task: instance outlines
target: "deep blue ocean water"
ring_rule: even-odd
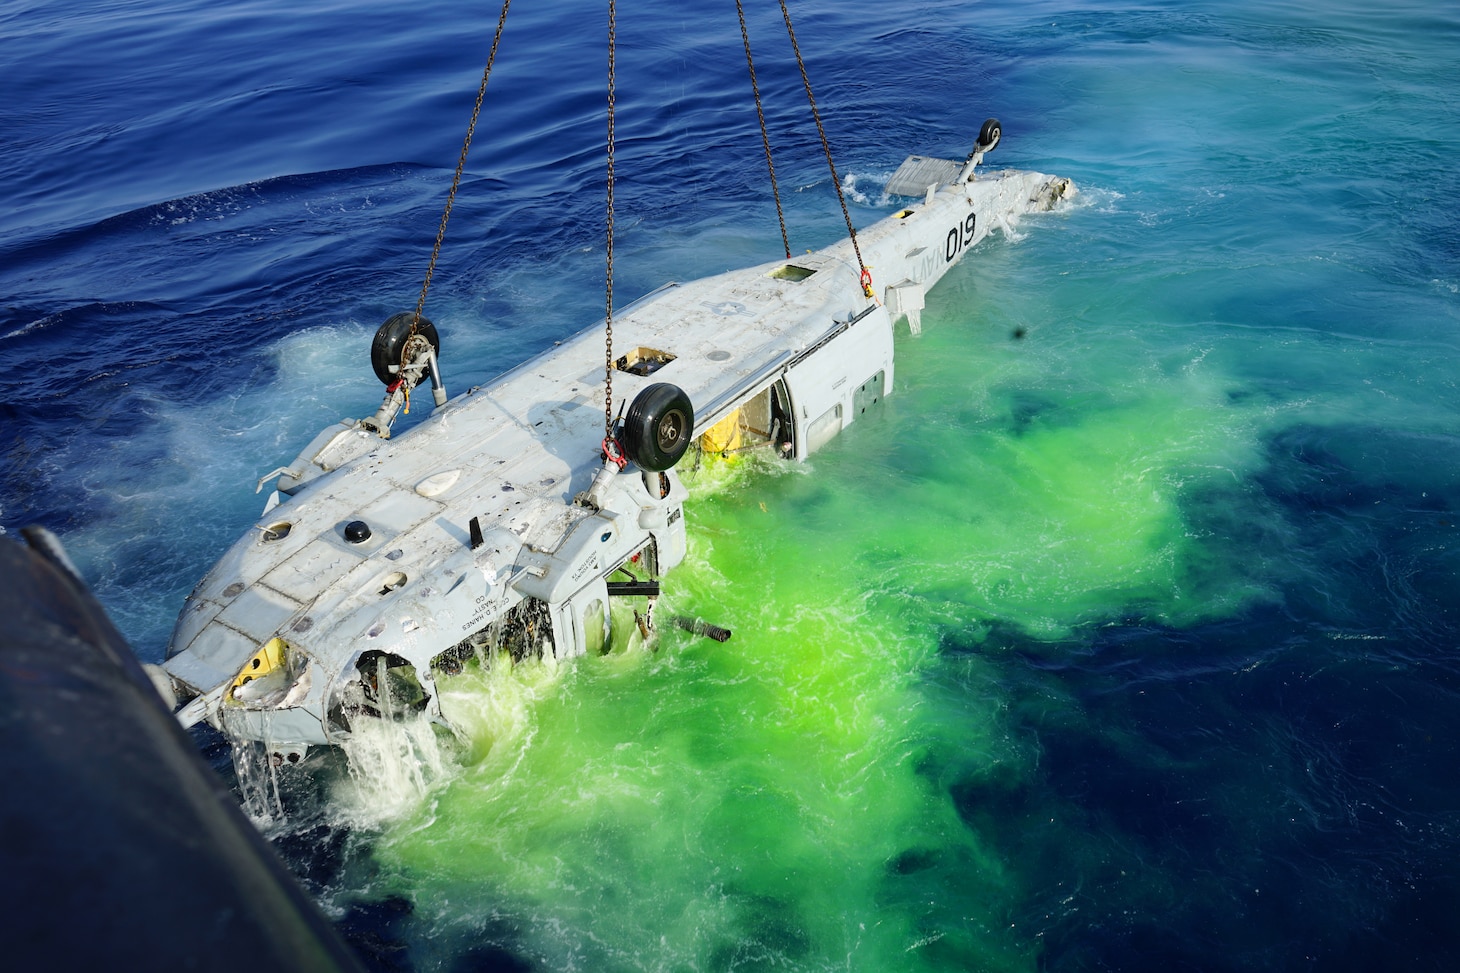
[[[1445,2],[1161,2],[1111,7],[1053,2],[902,0],[876,5],[794,2],[798,36],[859,225],[893,208],[879,186],[908,152],[962,158],[984,117],[1001,117],[1005,140],[988,162],[1062,174],[1083,190],[1077,205],[985,243],[932,295],[923,338],[900,340],[898,389],[884,414],[762,493],[781,520],[767,563],[834,555],[849,566],[819,590],[766,592],[815,600],[836,587],[893,642],[917,642],[898,707],[881,715],[921,785],[916,846],[890,858],[847,923],[911,930],[904,945],[828,940],[812,895],[764,891],[731,922],[707,913],[697,939],[636,940],[621,931],[640,900],[505,879],[476,885],[373,850],[410,844],[386,830],[322,824],[276,832],[277,844],[376,969],[636,969],[1453,970],[1459,960],[1460,666],[1455,609],[1460,521],[1460,336],[1460,10]],[[414,304],[499,10],[425,0],[312,4],[10,0],[0,23],[0,530],[38,522],[55,530],[143,660],[159,661],[184,595],[260,510],[256,478],[288,461],[318,428],[378,404],[364,349],[379,321]],[[514,6],[426,312],[441,326],[447,385],[463,391],[602,315],[605,11],[595,3]],[[617,292],[624,301],[657,285],[777,257],[779,244],[734,11],[651,0],[619,6]],[[748,12],[795,249],[832,243],[842,223],[774,4]],[[752,558],[701,554],[732,586],[761,584]],[[705,515],[717,548],[741,522],[734,491]]]

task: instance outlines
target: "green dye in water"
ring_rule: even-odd
[[[690,558],[668,578],[660,615],[691,614],[735,630],[727,644],[698,639],[664,624],[654,652],[632,640],[604,657],[468,671],[447,690],[442,703],[469,741],[463,769],[384,835],[375,849],[385,885],[414,901],[412,956],[426,969],[488,942],[555,969],[1034,969],[1038,944],[1008,922],[1021,894],[1018,863],[1001,860],[951,800],[944,770],[952,753],[961,774],[1018,780],[1031,757],[1006,729],[990,631],[1054,640],[1116,616],[1178,626],[1235,610],[1264,592],[1234,558],[1213,550],[1182,504],[1197,491],[1233,489],[1257,460],[1262,411],[1233,403],[1211,368],[1141,356],[1128,342],[1103,353],[1057,332],[1011,341],[1012,325],[986,313],[973,320],[930,320],[922,338],[900,342],[898,392],[802,468],[755,460],[709,466],[691,477]],[[930,674],[950,663],[939,642],[952,629],[992,654],[959,653],[960,685],[982,688],[951,703],[932,692]]]

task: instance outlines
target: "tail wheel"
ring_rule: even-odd
[[[626,414],[622,430],[622,443],[628,458],[643,470],[658,472],[672,468],[687,450],[693,434],[694,416],[692,404],[684,391],[670,383],[655,383],[645,388],[635,397]]]
[[[376,375],[387,387],[395,384],[400,378],[400,366],[411,350],[408,346],[412,341],[411,325],[415,317],[414,312],[403,312],[392,316],[381,325],[374,338],[371,350],[371,364]],[[427,340],[435,354],[439,357],[440,349],[439,336],[433,323],[423,315],[419,320],[414,338]]]
[[[997,118],[989,118],[982,125],[977,141],[976,148],[984,152],[990,151],[997,145],[1001,137],[1001,125]]]

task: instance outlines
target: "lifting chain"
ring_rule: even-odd
[[[608,456],[608,444],[613,435],[612,390],[613,356],[612,344],[613,328],[614,193],[615,171],[615,84],[616,10],[615,0],[608,0],[608,75],[606,220],[605,370],[605,455]]]
[[[869,298],[875,298],[870,272],[866,266],[861,253],[855,230],[852,224],[842,188],[832,157],[831,152],[803,59],[794,32],[786,0],[780,0],[780,6],[821,142],[858,264],[860,275],[859,279],[865,295]]]
[[[504,0],[492,43],[482,77],[473,110],[438,230],[433,249],[410,327],[411,337],[416,334],[436,265],[441,249],[454,202],[460,183],[474,132],[482,107],[490,73],[498,50],[511,0]]]
[[[747,62],[762,138],[786,259],[791,259],[791,253],[783,210],[779,193],[763,107],[752,58],[742,0],[736,0],[737,9]]]

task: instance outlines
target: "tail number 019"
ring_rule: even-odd
[[[956,225],[948,231],[945,247],[945,258],[948,262],[952,262],[962,250],[976,242],[976,213],[970,212],[962,223]]]

